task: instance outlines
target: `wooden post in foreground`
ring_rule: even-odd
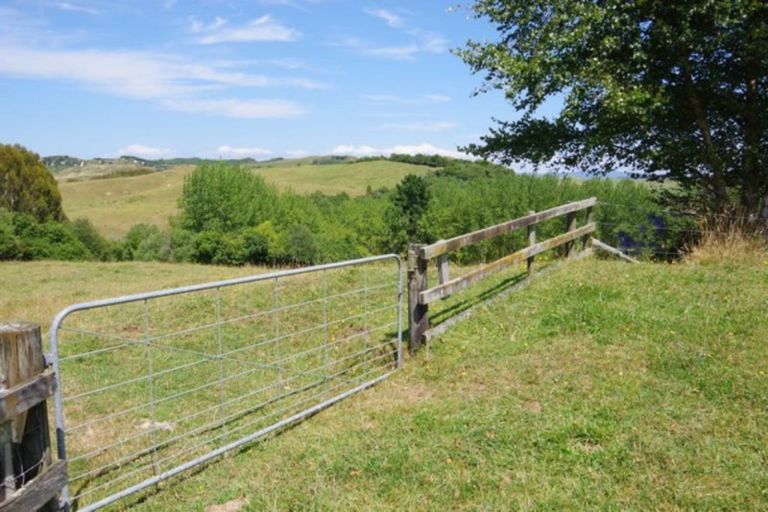
[[[3,482],[3,491],[0,495],[0,510],[58,510],[57,495],[63,484],[61,476],[66,480],[65,472],[59,470],[27,487],[30,481],[50,468],[52,462],[47,409],[45,399],[54,391],[52,373],[46,372],[40,325],[20,322],[0,325],[0,395],[2,399],[0,410],[0,447]]]
[[[528,236],[528,246],[530,247],[536,244],[536,224],[532,224],[527,228]],[[535,272],[534,264],[535,256],[532,256],[527,259],[527,274],[529,278],[533,276]],[[527,215],[532,215],[536,211],[530,210]]]
[[[427,261],[419,256],[419,251],[423,244],[410,244],[408,250],[408,302],[409,324],[409,351],[411,354],[418,350],[422,345],[424,340],[424,333],[429,329],[428,309],[427,305],[419,303],[419,293],[427,288]]]
[[[567,214],[566,219],[566,233],[576,229],[576,222],[577,218],[576,213],[578,212],[572,212]],[[570,241],[565,244],[565,257],[568,258],[573,254],[573,250],[575,246],[575,241]]]

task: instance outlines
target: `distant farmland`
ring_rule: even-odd
[[[177,212],[177,200],[181,193],[184,176],[195,167],[187,165],[143,175],[61,183],[59,187],[62,195],[65,212],[70,219],[86,217],[107,237],[121,237],[134,225],[140,223],[155,224],[162,228],[167,226],[169,217]],[[433,170],[429,167],[389,161],[372,161],[364,162],[314,165],[307,160],[254,166],[254,171],[278,187],[300,193],[320,192],[324,194],[346,193],[350,195],[363,195],[368,188],[394,187],[406,174],[425,174]]]

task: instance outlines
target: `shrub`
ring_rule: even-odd
[[[97,259],[105,260],[110,258],[111,254],[111,248],[110,244],[105,238],[100,235],[94,225],[88,219],[80,218],[74,221],[71,225],[72,232],[78,240],[80,240]]]

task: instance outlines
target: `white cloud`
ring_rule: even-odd
[[[207,25],[193,20],[192,32],[205,34],[197,42],[206,45],[234,42],[240,43],[247,42],[291,42],[297,40],[301,34],[296,30],[286,26],[275,20],[268,14],[241,26],[229,26],[226,19],[217,17],[211,24]]]
[[[401,154],[427,154],[429,155],[434,154],[457,158],[467,158],[467,154],[454,150],[437,147],[428,143],[423,143],[416,145],[397,145],[392,148],[391,152]]]
[[[411,41],[407,44],[391,46],[379,46],[355,37],[347,37],[334,45],[350,48],[368,56],[396,60],[413,60],[417,54],[425,53],[430,54],[439,54],[448,50],[448,41],[438,34],[418,28],[408,26],[400,16],[384,9],[366,9],[367,13],[383,20],[391,27],[396,28],[409,37]]]
[[[434,103],[443,103],[451,101],[450,97],[444,95],[434,94],[428,94],[430,95],[425,95],[424,98]]]
[[[391,27],[396,28],[401,28],[404,24],[403,19],[399,16],[395,14],[390,11],[383,9],[366,9],[367,13],[375,17],[379,18],[383,20]]]
[[[437,132],[452,129],[458,125],[454,122],[447,122],[436,121],[432,122],[424,122],[402,123],[389,123],[381,126],[382,129],[393,130],[413,131],[420,132]]]
[[[228,23],[228,19],[216,16],[213,21],[207,24],[201,21],[196,18],[190,18],[190,32],[197,33],[209,31],[215,31],[221,28]]]
[[[395,47],[390,47],[368,48],[363,50],[363,53],[370,56],[396,60],[408,60],[413,59],[416,54],[420,52],[420,47],[414,44],[414,45]]]
[[[387,150],[378,149],[374,147],[365,145],[360,146],[350,145],[339,145],[331,150],[331,154],[355,156],[367,156],[389,154]]]
[[[359,157],[381,155],[386,156],[394,153],[415,155],[416,154],[426,154],[430,155],[434,154],[456,158],[469,158],[466,154],[454,150],[438,147],[428,143],[423,143],[415,145],[396,145],[390,148],[376,148],[371,146],[365,145],[358,146],[354,145],[339,145],[332,149],[331,153],[337,155],[346,155]]]
[[[118,155],[123,155],[134,156],[142,158],[154,159],[171,156],[173,153],[172,149],[155,147],[139,144],[131,144],[118,150]]]
[[[419,105],[450,102],[450,98],[447,96],[436,94],[431,94],[414,97],[405,97],[389,94],[366,94],[361,97],[368,102],[376,104],[390,104],[413,105]]]
[[[236,118],[256,119],[271,118],[286,118],[298,116],[306,112],[300,105],[293,101],[281,100],[264,100],[214,99],[166,99],[161,103],[167,107],[174,110],[191,113],[198,113]]]
[[[309,155],[309,152],[300,149],[298,150],[291,150],[285,151],[285,153],[286,157],[291,158],[301,158],[305,157]]]
[[[238,158],[253,157],[266,156],[272,154],[270,150],[258,147],[235,147],[224,145],[217,148],[217,155],[230,158]]]
[[[299,78],[282,79],[242,72],[227,66],[186,62],[177,56],[135,52],[87,50],[69,51],[28,49],[0,44],[0,74],[31,78],[40,78],[75,82],[110,94],[154,101],[171,109],[189,112],[201,112],[232,117],[258,118],[271,117],[292,117],[304,111],[296,102],[282,100],[211,98],[211,93],[232,88],[258,88],[285,85],[307,88],[323,88],[323,84]]]
[[[61,10],[65,11],[82,13],[92,15],[98,15],[100,11],[87,7],[66,2],[54,2],[54,6]]]

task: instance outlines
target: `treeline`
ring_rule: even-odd
[[[30,216],[0,210],[0,259],[52,259],[151,260],[239,265],[244,264],[308,264],[340,260],[393,251],[402,253],[409,241],[430,243],[567,202],[597,195],[601,202],[594,215],[601,224],[600,238],[614,245],[630,244],[653,255],[675,253],[686,241],[679,225],[688,221],[674,217],[656,203],[652,190],[644,184],[625,180],[598,179],[581,181],[561,177],[518,174],[489,163],[449,160],[427,177],[407,176],[396,188],[352,198],[344,194],[328,196],[317,193],[305,196],[277,189],[246,169],[227,163],[204,163],[186,177],[180,202],[180,214],[171,220],[168,231],[145,223],[133,226],[123,240],[104,240],[88,221],[38,223]],[[468,263],[497,258],[525,244],[525,232],[504,236],[463,250],[453,256],[457,261]],[[556,219],[537,228],[540,240],[563,232],[564,219]]]
[[[416,155],[394,153],[388,156],[377,156],[363,157],[351,160],[350,163],[368,161],[377,161],[386,160],[396,162],[427,166],[435,168],[442,167],[446,167],[457,162],[462,162],[460,160],[435,154],[431,155],[423,154],[414,154]]]

